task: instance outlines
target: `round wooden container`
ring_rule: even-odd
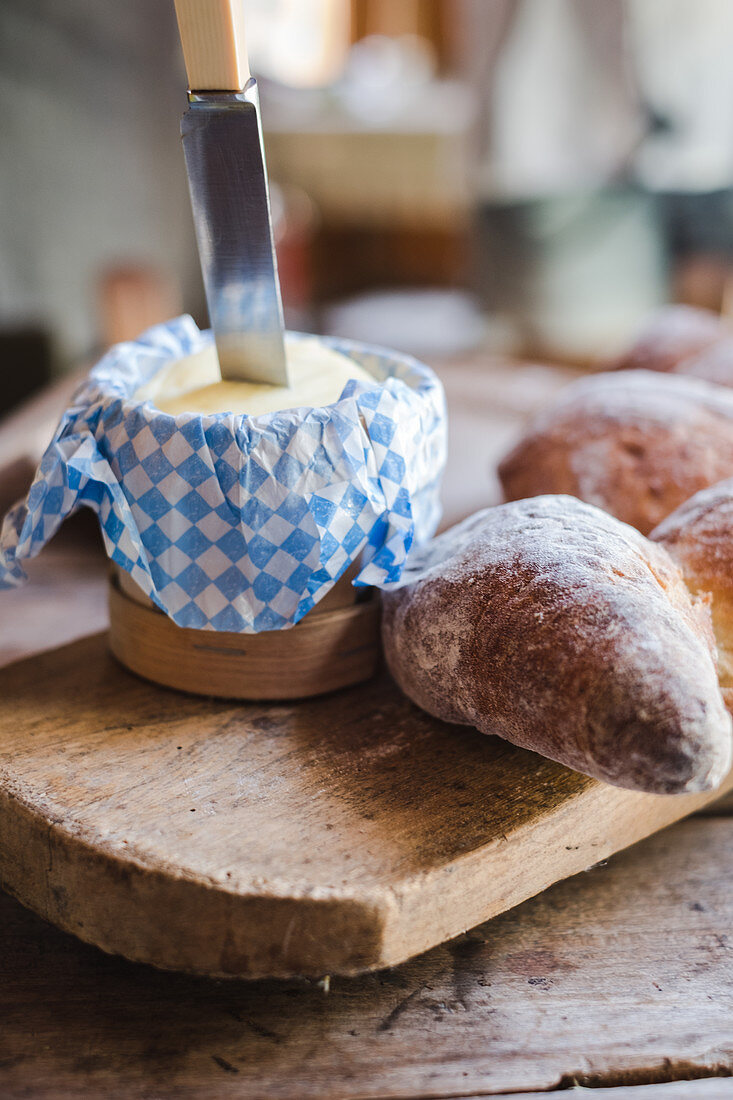
[[[236,416],[164,412],[155,403],[164,390],[219,378],[211,335],[200,333],[191,319],[183,316],[152,330],[141,340],[121,347],[98,365],[88,397],[90,449],[100,456],[101,483],[117,480],[130,509],[116,508],[101,521],[109,542],[157,560],[157,548],[144,537],[152,521],[174,546],[185,521],[191,528],[209,519],[217,532],[232,522],[232,508],[225,506],[226,523],[217,512],[232,476],[243,492],[276,515],[268,545],[289,554],[283,540],[307,526],[306,536],[333,544],[352,561],[344,543],[361,546],[375,529],[391,544],[373,545],[375,577],[388,576],[396,558],[407,553],[414,537],[426,537],[438,511],[438,483],[445,456],[445,402],[439,382],[429,369],[407,356],[353,342],[291,333],[285,336],[294,349],[302,344],[306,360],[317,350],[304,345],[313,339],[351,360],[382,386],[351,391],[321,410],[299,405],[257,426]],[[126,572],[113,568],[110,586],[110,648],[122,665],[154,683],[197,694],[247,700],[285,700],[313,696],[358,683],[374,675],[381,656],[379,593],[351,587],[359,562],[295,626],[253,634],[236,631],[259,622],[290,622],[307,589],[301,567],[294,587],[273,608],[272,577],[257,588],[259,578],[267,578],[259,550],[245,571],[262,598],[252,607],[244,576],[234,599],[217,612],[231,632],[177,626],[170,603],[155,607]],[[248,540],[261,531],[259,514],[237,519]],[[322,531],[310,503],[314,495],[321,497]],[[213,482],[205,493],[192,491],[199,475]],[[100,402],[105,414],[102,448],[97,438]],[[174,554],[167,566],[174,580],[182,558]],[[239,476],[249,462],[258,464],[252,479]],[[191,517],[184,515],[189,497],[198,500]],[[324,421],[334,418],[334,432],[323,430]],[[296,522],[288,518],[302,509],[306,511]],[[201,606],[202,623],[212,619]],[[406,522],[405,501],[410,505],[410,522]],[[181,366],[184,380],[173,377]],[[353,484],[353,493],[337,490]]]
[[[110,629],[109,642],[112,653],[129,670],[146,679],[171,688],[202,695],[249,700],[288,700],[318,695],[364,681],[374,675],[380,659],[380,600],[374,589],[354,589],[350,582],[356,570],[352,568],[320,603],[291,629],[248,634],[181,628],[150,602],[128,574],[112,565],[109,592]]]

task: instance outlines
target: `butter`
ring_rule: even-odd
[[[195,354],[174,362],[135,392],[135,400],[142,402],[149,401],[165,414],[176,415],[188,412],[207,414],[227,412],[254,415],[300,407],[321,407],[337,401],[348,381],[354,379],[373,385],[376,379],[347,356],[328,347],[317,337],[293,339],[286,336],[286,352],[291,382],[287,388],[265,384],[221,380],[215,348],[210,346]]]

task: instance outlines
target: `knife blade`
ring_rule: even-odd
[[[222,374],[224,379],[287,385],[289,380],[284,345],[283,316],[272,228],[267,177],[256,80],[251,77],[236,90],[247,62],[236,56],[244,48],[241,33],[241,1],[196,2],[195,14],[197,21],[203,14],[208,21],[191,35],[190,0],[176,1],[190,84],[189,106],[181,121],[181,133],[204,286]],[[226,91],[194,90],[193,42],[207,47],[199,50],[211,69],[211,55],[230,61],[233,50],[238,64],[233,75],[216,76],[221,69],[214,67],[212,76],[198,76],[198,80],[218,80]]]

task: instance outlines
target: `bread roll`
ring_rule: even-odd
[[[694,354],[680,361],[675,368],[675,372],[690,377],[694,377],[724,386],[733,387],[733,335],[728,335],[724,339],[720,339]]]
[[[633,346],[613,364],[613,369],[643,369],[663,372],[676,371],[681,363],[724,338],[731,336],[731,329],[718,314],[708,310],[685,305],[670,305],[659,310],[651,316]]]
[[[664,547],[679,566],[691,591],[709,601],[718,652],[718,677],[728,709],[733,711],[733,479],[729,479],[696,494],[662,522],[649,536]]]
[[[641,371],[598,374],[565,387],[552,407],[539,415],[516,447],[500,464],[499,475],[506,499],[513,500],[548,493],[566,493],[592,503],[646,534],[693,494],[733,474],[733,391],[692,378]]]
[[[569,497],[548,496],[490,508],[444,534],[414,555],[402,587],[384,595],[383,639],[388,664],[399,685],[414,702],[442,720],[471,725],[615,785],[664,794],[706,790],[718,784],[731,766],[732,726],[718,687],[709,608],[691,597],[680,572],[665,550],[600,510]]]

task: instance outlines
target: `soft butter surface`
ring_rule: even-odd
[[[326,346],[317,338],[295,340],[286,339],[286,351],[292,384],[286,387],[235,381],[222,381],[215,350],[213,346],[171,364],[134,393],[138,401],[150,401],[163,412],[173,415],[189,412],[204,414],[227,412],[255,415],[292,408],[325,406],[338,400],[347,382],[354,379],[370,384],[376,383],[374,377],[348,357]]]

